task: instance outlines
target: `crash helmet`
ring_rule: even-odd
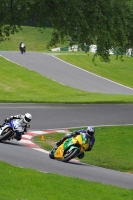
[[[24,116],[24,123],[29,123],[31,121],[32,117],[33,116],[29,113],[26,113]]]
[[[92,126],[88,126],[86,131],[91,138],[93,136],[95,132],[95,128]]]

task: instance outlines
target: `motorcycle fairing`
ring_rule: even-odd
[[[79,152],[84,152],[89,147],[88,140],[85,135],[81,134],[75,137],[69,138],[64,141],[63,144],[60,145],[54,152],[54,157],[58,159],[62,159],[65,151],[71,151],[71,150],[76,148],[79,149]]]
[[[57,149],[56,151],[55,149],[54,157],[58,159],[62,159],[64,152],[64,143],[60,145]]]
[[[88,150],[89,145],[88,138],[87,140],[86,134],[79,134],[81,135],[77,135],[76,138],[76,139],[80,145],[80,152],[84,152],[87,148]]]
[[[23,133],[23,129],[19,121],[20,120],[12,120],[11,119],[10,124],[13,130],[16,130],[14,131],[18,134],[22,134]]]

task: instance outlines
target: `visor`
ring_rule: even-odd
[[[30,122],[32,120],[30,119],[25,116],[25,121]]]

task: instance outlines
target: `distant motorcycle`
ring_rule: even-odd
[[[16,120],[12,120],[4,125],[0,128],[0,142],[8,140],[15,139],[19,141],[19,139],[20,141],[23,133],[23,128],[19,121],[20,120],[14,119]]]
[[[87,149],[88,149],[89,146],[88,139],[87,139],[85,134],[80,134],[80,135],[66,139],[59,147],[55,147],[50,151],[49,156],[51,159],[55,159],[65,162],[67,162],[76,157],[82,152],[83,152]]]
[[[25,53],[25,46],[23,42],[20,46],[20,50],[22,54]]]

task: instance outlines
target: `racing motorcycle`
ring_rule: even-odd
[[[25,53],[25,46],[23,42],[20,47],[20,50],[22,54]]]
[[[20,120],[14,119],[16,120],[11,120],[7,123],[4,124],[0,129],[0,142],[8,140],[15,139],[19,141],[19,139],[20,141],[23,133],[23,128],[19,121]]]
[[[72,137],[65,140],[59,147],[55,147],[50,151],[49,156],[51,159],[55,159],[65,162],[67,162],[76,157],[82,152],[83,152],[87,149],[88,149],[89,146],[88,139],[85,134],[80,134],[75,137]]]

